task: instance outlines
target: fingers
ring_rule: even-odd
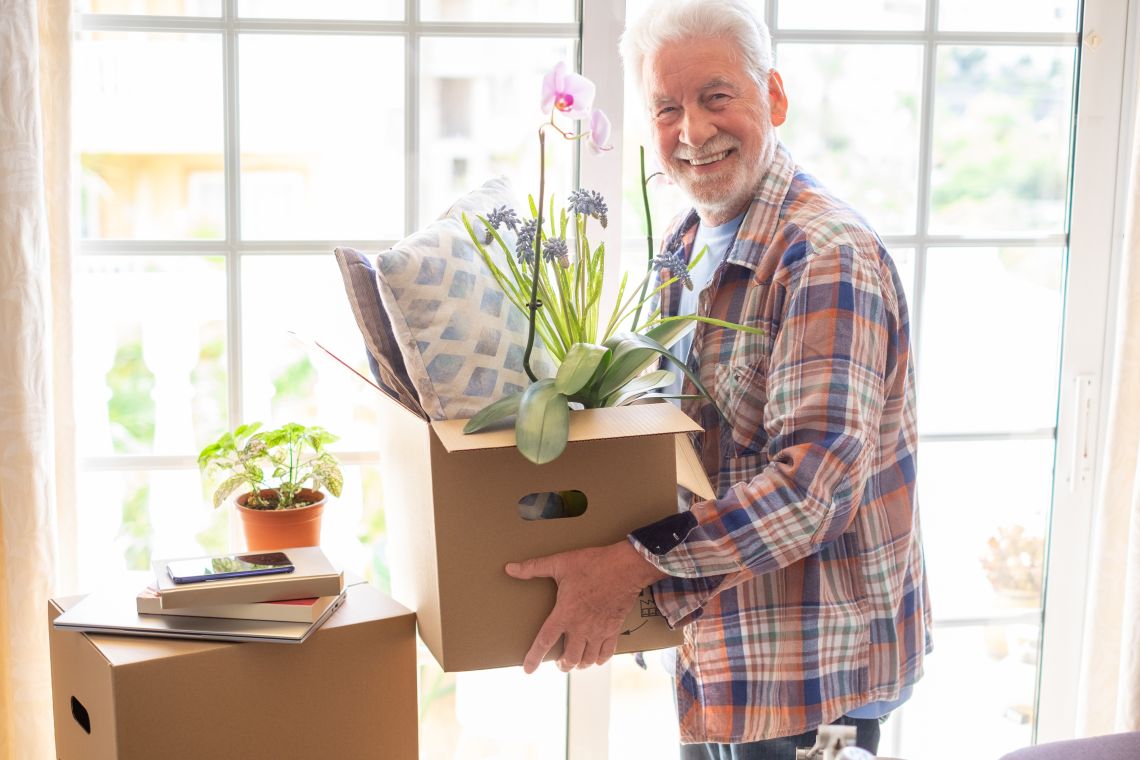
[[[540,577],[554,577],[553,570],[553,563],[551,557],[540,557],[517,562],[510,562],[505,565],[505,572],[512,577],[525,580]]]
[[[583,637],[567,635],[565,644],[562,655],[558,660],[558,668],[564,672],[568,672],[577,667],[582,663],[584,653],[587,647],[587,641]]]
[[[598,658],[596,664],[601,665],[607,662],[615,654],[618,643],[617,636],[606,639],[601,645]]]
[[[589,640],[585,645],[582,656],[576,666],[579,669],[584,669],[597,664],[600,657],[601,648],[604,643],[600,640]]]
[[[555,623],[548,617],[536,637],[523,662],[524,671],[528,674],[534,673],[542,662],[545,657],[558,642],[563,632],[560,626]]]

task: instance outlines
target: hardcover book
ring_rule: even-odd
[[[317,597],[338,596],[344,589],[343,573],[333,567],[319,547],[301,547],[282,550],[295,567],[292,572],[277,574],[213,580],[176,584],[167,572],[166,566],[172,559],[156,559],[152,563],[159,605],[162,610],[176,610],[234,604],[246,604]]]
[[[168,609],[162,609],[159,593],[153,588],[149,587],[136,595],[136,611],[140,614],[171,615],[249,620],[261,620],[311,623],[319,619],[328,607],[336,602],[337,597],[329,596],[268,602],[242,603]]]

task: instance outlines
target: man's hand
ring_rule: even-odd
[[[614,653],[624,620],[642,588],[666,576],[642,557],[627,540],[612,545],[565,552],[505,565],[506,574],[519,579],[546,577],[554,579],[557,585],[556,604],[540,630],[524,661],[524,671],[532,674],[561,637],[565,635],[564,650],[557,664],[563,672],[606,662]]]

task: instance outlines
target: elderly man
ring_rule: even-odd
[[[779,75],[772,67],[768,32],[743,0],[664,0],[653,5],[622,38],[624,61],[643,93],[658,155],[668,175],[687,192],[696,208],[676,224],[665,245],[683,261],[708,244],[707,267],[691,272],[696,287],[691,294],[677,286],[662,299],[665,312],[691,311],[765,329],[764,337],[698,323],[687,355],[727,421],[704,399],[686,400],[683,409],[702,424],[699,449],[718,496],[635,532],[616,544],[509,564],[506,571],[517,578],[552,577],[558,584],[557,603],[525,659],[528,672],[564,636],[563,670],[605,662],[612,655],[623,616],[646,585],[671,626],[688,626],[676,659],[676,692],[683,758],[795,758],[797,747],[812,747],[817,727],[834,721],[856,726],[860,748],[877,751],[880,719],[909,696],[930,647],[930,615],[915,491],[917,436],[908,314],[899,277],[879,238],[861,217],[798,167],[775,135],[789,104]]]

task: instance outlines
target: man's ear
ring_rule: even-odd
[[[783,85],[782,78],[777,70],[771,68],[768,79],[768,92],[770,108],[770,119],[773,126],[778,127],[784,123],[787,115],[788,101]]]

